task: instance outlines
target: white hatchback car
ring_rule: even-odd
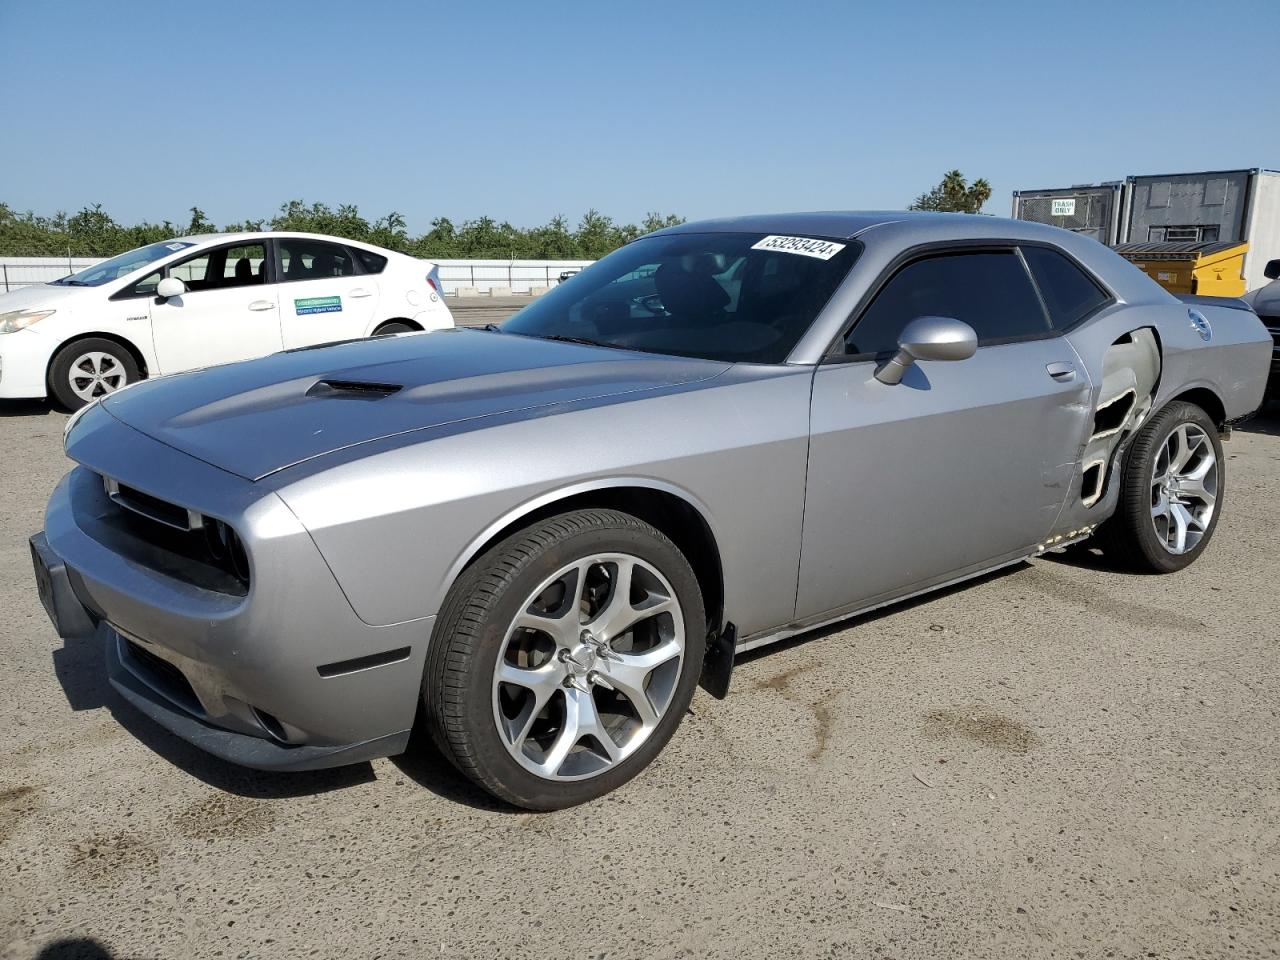
[[[256,357],[287,349],[367,336],[453,327],[452,315],[443,301],[436,265],[363,243],[320,235],[266,232],[189,236],[138,248],[61,279],[0,295],[0,398],[53,397],[72,410],[140,378]]]

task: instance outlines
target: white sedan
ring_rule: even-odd
[[[434,264],[370,245],[328,236],[269,232],[188,236],[132,250],[65,278],[0,295],[0,398],[53,397],[74,410],[137,379],[256,357],[287,349],[368,336],[453,327]]]

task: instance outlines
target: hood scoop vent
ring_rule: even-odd
[[[326,378],[318,381],[306,392],[306,396],[316,398],[342,397],[355,399],[374,400],[385,398],[399,392],[403,385],[368,381]]]

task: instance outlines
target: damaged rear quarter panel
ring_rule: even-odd
[[[1119,492],[1117,471],[1112,468],[1116,452],[1124,447],[1144,420],[1142,388],[1151,373],[1141,350],[1113,350],[1110,366],[1107,357],[1116,341],[1137,330],[1153,329],[1159,351],[1159,365],[1150,410],[1158,410],[1174,398],[1196,388],[1207,389],[1221,400],[1227,420],[1249,414],[1260,404],[1270,358],[1270,338],[1259,320],[1245,311],[1209,306],[1197,308],[1209,318],[1214,333],[1207,343],[1191,323],[1185,305],[1171,298],[1166,301],[1136,304],[1117,303],[1067,336],[1084,362],[1094,385],[1088,426],[1082,436],[1078,467],[1063,511],[1051,538],[1071,539],[1074,534],[1091,530],[1114,512]],[[1127,389],[1134,389],[1135,408],[1119,431],[1094,439],[1093,420],[1097,407]],[[1104,489],[1096,501],[1082,497],[1083,472],[1092,460],[1104,459]]]

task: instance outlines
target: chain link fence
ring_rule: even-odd
[[[1085,234],[1107,244],[1117,242],[1114,233],[1117,214],[1117,191],[1107,188],[1092,191],[1087,189],[1054,191],[1031,194],[1019,193],[1014,213],[1016,219],[1046,224]]]

